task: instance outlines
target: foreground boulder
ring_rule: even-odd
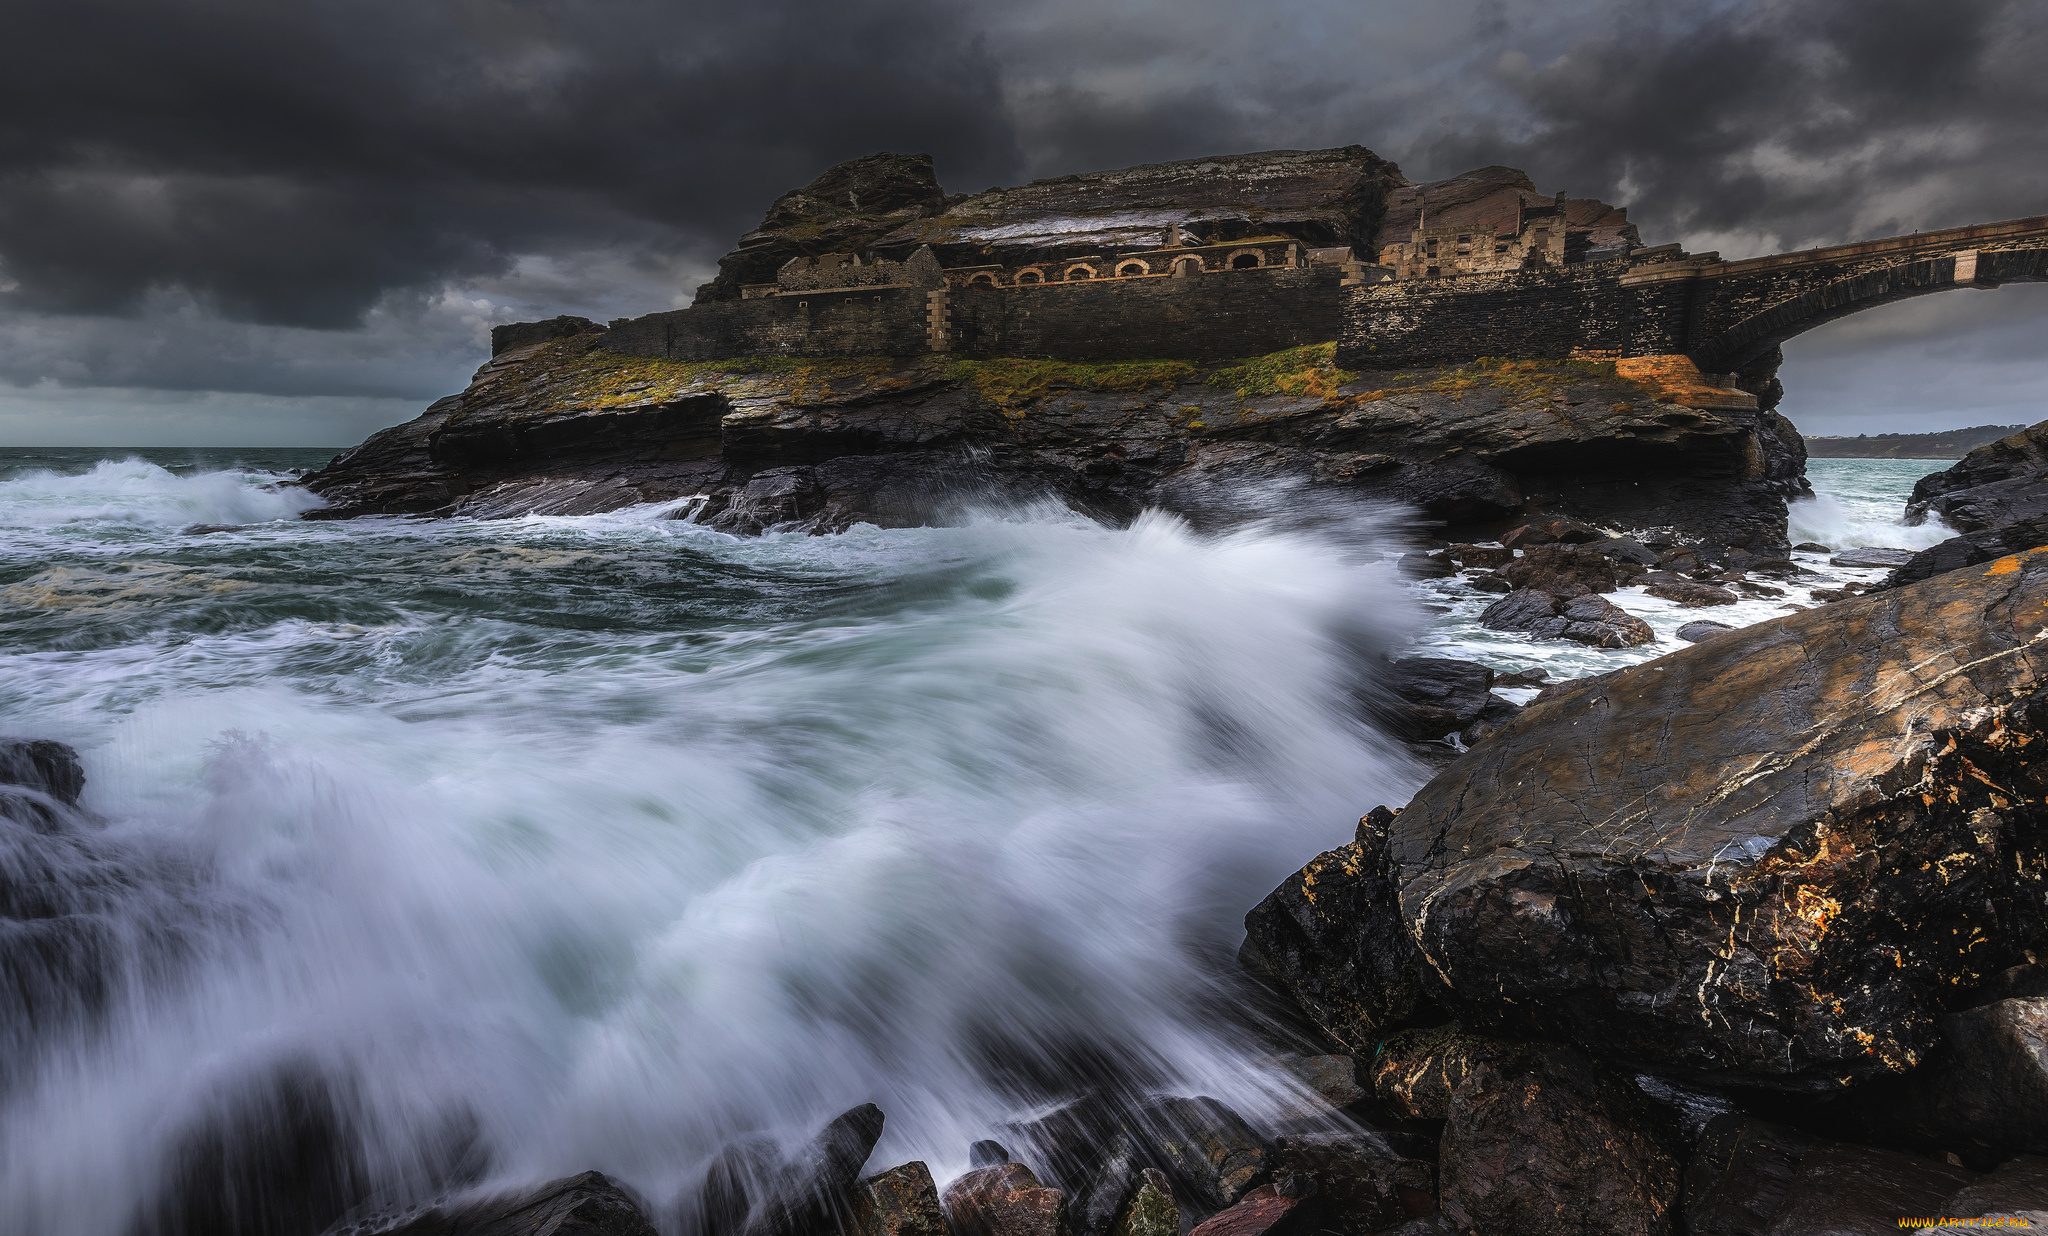
[[[804,1236],[822,1228],[851,1225],[859,1204],[857,1177],[883,1131],[884,1115],[874,1104],[862,1104],[829,1121],[810,1141],[784,1156],[767,1137],[747,1137],[731,1143],[712,1160],[694,1196],[685,1198],[685,1226],[701,1232],[740,1233],[750,1236]]]
[[[1440,1165],[1443,1215],[1450,1230],[1480,1236],[1581,1236],[1592,1233],[1656,1236],[1674,1231],[1681,1172],[1675,1139],[1640,1093],[1628,1082],[1603,1070],[1579,1052],[1564,1048],[1535,1048],[1505,1059],[1481,1061],[1459,1086],[1451,1101]]]
[[[1060,1190],[1043,1186],[1029,1168],[1020,1163],[971,1170],[945,1187],[943,1199],[954,1229],[961,1236],[1067,1236],[1069,1226],[1065,1194]]]
[[[2048,550],[1728,633],[1649,663],[1548,691],[1508,726],[1425,787],[1403,813],[1386,816],[1384,853],[1364,844],[1316,860],[1345,908],[1342,925],[1294,904],[1295,952],[1281,987],[1314,992],[1304,1006],[1335,1033],[1360,1034],[1360,1018],[1434,998],[1478,1034],[1582,1043],[1598,1057],[1715,1083],[1820,1091],[1914,1067],[1940,1038],[1939,1021],[1956,993],[2013,964],[2047,934],[2048,768],[2034,757],[2048,724]],[[1287,932],[1274,929],[1298,876],[1247,919],[1264,957]],[[1401,939],[1418,950],[1421,994],[1398,972]]]
[[[949,1236],[936,1185],[925,1163],[913,1161],[859,1181],[853,1190],[855,1227],[860,1236]]]

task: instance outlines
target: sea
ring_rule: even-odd
[[[87,768],[84,824],[0,835],[0,1231],[119,1236],[220,1147],[326,1137],[383,1196],[419,1194],[461,1160],[472,1181],[539,1180],[597,1167],[659,1203],[688,1193],[718,1149],[749,1134],[792,1146],[837,1112],[874,1101],[888,1116],[871,1168],[922,1158],[942,1180],[966,1167],[968,1144],[1045,1111],[1080,1082],[1217,1097],[1259,1122],[1279,1119],[1304,1092],[1230,1008],[1243,996],[1229,972],[1246,910],[1311,856],[1347,842],[1366,808],[1406,801],[1428,769],[1360,719],[1360,676],[1382,655],[1454,656],[1568,679],[1669,653],[1687,620],[1750,624],[1810,603],[1811,589],[1882,576],[1797,555],[1815,574],[1734,606],[1687,610],[1629,589],[1611,598],[1657,630],[1657,644],[1623,651],[1534,642],[1477,625],[1489,598],[1455,579],[1404,582],[1392,564],[1415,525],[1395,510],[1303,521],[1276,515],[1204,533],[1163,512],[1111,527],[1054,506],[992,508],[947,527],[737,538],[691,524],[675,502],[580,518],[298,520],[318,500],[290,484],[331,450],[0,450],[0,731],[71,743]],[[1898,519],[1913,481],[1948,461],[1814,460],[1793,541],[1920,548],[1950,533]]]

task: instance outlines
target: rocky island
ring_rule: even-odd
[[[1351,843],[1312,858],[1248,913],[1239,974],[1218,977],[1218,1019],[1254,1025],[1296,1106],[1258,1125],[1214,1098],[1162,1096],[1103,1068],[965,1153],[970,1169],[942,1186],[925,1163],[870,1164],[886,1114],[855,1106],[795,1148],[739,1137],[676,1197],[646,1198],[594,1171],[511,1192],[476,1191],[450,1166],[428,1204],[368,1197],[347,1145],[312,1114],[289,1153],[195,1136],[187,1175],[149,1230],[803,1236],[1569,1236],[1823,1236],[1891,1230],[1917,1217],[2048,1222],[2048,791],[2048,533],[2041,426],[1978,448],[1914,495],[1963,534],[1898,565],[1883,586],[1736,631],[1703,621],[1672,654],[1505,703],[1485,665],[1417,658],[1377,667],[1365,710],[1396,737],[1459,735],[1444,764],[1407,804],[1368,805]],[[1779,343],[1815,323],[1911,295],[2048,277],[2048,219],[2021,220],[1735,262],[1642,242],[1620,208],[1549,192],[1505,167],[1419,185],[1361,147],[1190,160],[948,196],[925,158],[876,154],[779,198],[689,308],[599,325],[576,317],[500,327],[472,385],[307,477],[324,518],[592,513],[643,504],[731,533],[913,525],[1047,494],[1109,522],[1159,507],[1213,527],[1284,504],[1375,503],[1416,513],[1443,541],[1400,562],[1410,576],[1461,572],[1499,597],[1487,625],[1602,647],[1645,643],[1649,627],[1605,598],[1627,579],[1683,606],[1725,605],[1794,573],[1785,502],[1807,492],[1800,436],[1777,411]],[[82,772],[52,743],[0,748],[0,777],[52,835],[72,827]]]

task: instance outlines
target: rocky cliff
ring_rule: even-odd
[[[466,391],[438,402],[413,422],[380,432],[305,481],[331,503],[316,518],[393,513],[493,516],[584,513],[696,497],[677,512],[737,533],[779,524],[825,532],[865,521],[891,527],[926,522],[973,503],[1054,496],[1093,514],[1120,520],[1151,504],[1202,518],[1240,513],[1246,483],[1283,483],[1301,494],[1400,502],[1476,536],[1537,513],[1569,515],[1605,526],[1664,530],[1713,554],[1725,546],[1783,550],[1785,498],[1801,487],[1798,436],[1776,414],[1728,405],[1728,392],[1619,375],[1611,363],[1506,361],[1407,373],[1354,374],[1333,367],[1328,346],[1296,349],[1230,366],[1148,361],[1095,365],[945,358],[675,362],[612,354],[594,330],[508,349],[482,368]]]

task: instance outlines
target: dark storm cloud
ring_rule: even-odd
[[[0,143],[0,262],[19,306],[70,313],[129,310],[151,289],[182,287],[228,320],[325,327],[351,324],[389,291],[505,273],[518,253],[609,243],[715,251],[757,217],[764,201],[834,162],[884,145],[929,150],[959,168],[998,178],[1016,162],[990,62],[948,4],[523,3],[479,0],[443,5],[384,0],[294,5],[94,0],[19,11],[0,50],[0,114],[12,118]]]
[[[1817,0],[1801,4],[1656,6],[1622,10],[1600,35],[1569,42],[1547,61],[1531,57],[1510,34],[1489,32],[1493,78],[1523,104],[1510,135],[1506,125],[1448,122],[1415,145],[1414,159],[1441,170],[1503,162],[1533,170],[1545,184],[1632,203],[1636,220],[1664,240],[1698,232],[1791,247],[2048,212],[2048,79],[2038,68],[2048,54],[2048,25],[2034,0]]]

